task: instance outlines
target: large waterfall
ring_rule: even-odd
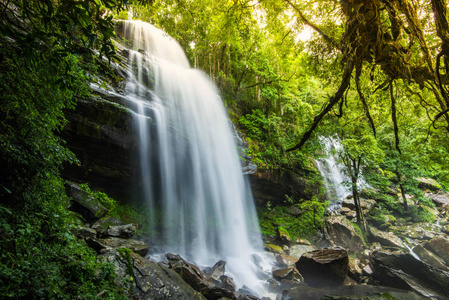
[[[163,32],[149,24],[139,21],[125,21],[123,28],[124,39],[129,49],[129,76],[126,86],[126,94],[138,107],[136,118],[139,133],[141,172],[144,194],[151,216],[152,228],[156,234],[151,242],[159,247],[160,251],[176,253],[201,266],[212,265],[222,258],[227,261],[226,269],[233,276],[237,286],[245,285],[255,290],[260,290],[252,255],[262,251],[262,242],[252,195],[244,179],[241,166],[225,108],[214,85],[202,72],[191,68],[180,46]]]

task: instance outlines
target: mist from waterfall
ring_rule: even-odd
[[[258,292],[263,289],[256,275],[256,266],[251,255],[263,252],[261,236],[254,204],[250,190],[243,176],[241,166],[225,108],[219,96],[219,92],[207,76],[198,70],[190,68],[188,61],[179,44],[162,31],[147,23],[139,21],[124,21],[123,32],[129,51],[128,72],[129,77],[126,86],[126,96],[137,104],[136,124],[138,129],[143,196],[148,204],[152,230],[157,233],[157,237],[151,240],[152,244],[156,243],[161,252],[175,253],[200,266],[210,266],[222,259],[227,261],[226,270],[234,279],[238,287],[245,285]]]

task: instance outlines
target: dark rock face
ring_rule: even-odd
[[[88,99],[79,100],[76,109],[67,111],[65,115],[69,122],[62,132],[61,137],[67,142],[67,146],[76,156],[80,162],[80,166],[67,164],[62,171],[63,177],[72,181],[89,182],[92,188],[103,190],[113,197],[127,199],[132,190],[131,179],[135,171],[137,155],[136,153],[137,143],[133,133],[133,124],[131,112],[122,105],[112,102],[113,98],[107,101],[100,97],[94,96]],[[119,98],[118,94],[114,97]]]
[[[269,200],[273,205],[280,204],[285,200],[285,194],[296,200],[303,199],[311,199],[313,195],[318,194],[320,186],[317,184],[312,185],[299,175],[287,170],[265,170],[259,169],[253,174],[248,176],[250,181],[254,199],[257,205],[266,205]]]
[[[304,280],[302,276],[295,267],[287,267],[289,268],[281,269],[273,271],[273,278],[277,279],[278,280],[287,280],[300,282],[304,282]]]
[[[449,291],[449,285],[448,283],[449,273],[445,271],[437,269],[423,262],[416,259],[412,256],[408,254],[391,254],[383,252],[376,252],[371,257],[371,262],[374,270],[373,278],[380,283],[387,286],[414,291],[419,294],[425,297],[440,297],[440,299],[448,299]]]
[[[119,282],[123,284],[128,284],[134,293],[133,299],[177,299],[182,300],[186,299],[205,300],[204,296],[196,291],[191,287],[174,271],[142,257],[135,253],[120,252],[115,250],[100,256],[102,260],[114,263]]]
[[[349,258],[346,250],[339,248],[327,248],[323,249],[317,250],[304,253],[296,263],[297,270],[301,273],[304,278],[305,283],[312,287],[337,287],[342,285],[345,279],[349,269]]]
[[[447,263],[445,264],[449,265],[449,239],[440,236],[435,238],[434,238],[424,244],[424,247],[431,251],[432,251],[442,258]]]

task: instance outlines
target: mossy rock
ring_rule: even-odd
[[[278,245],[270,244],[269,243],[264,245],[265,250],[269,252],[281,254],[285,254],[284,250],[279,246]]]

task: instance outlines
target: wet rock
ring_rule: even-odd
[[[98,252],[100,253],[104,253],[108,251],[120,249],[130,249],[144,257],[148,252],[149,248],[148,245],[143,242],[138,240],[117,238],[115,237],[111,237],[103,239],[97,238],[90,238],[86,239],[87,244]]]
[[[101,204],[97,199],[91,196],[83,190],[76,184],[72,182],[67,182],[65,186],[67,194],[71,199],[72,203],[69,209],[78,213],[88,222],[91,222],[100,219],[108,213],[108,209]]]
[[[297,259],[299,259],[304,253],[318,249],[314,246],[310,245],[295,245],[291,247],[289,251],[289,255]]]
[[[418,245],[413,248],[413,252],[424,262],[436,268],[442,269],[448,271],[448,269],[443,259],[430,251],[426,249],[421,245]]]
[[[416,179],[418,182],[418,188],[424,190],[426,189],[434,192],[438,192],[441,188],[441,185],[435,180],[430,178],[425,178],[421,177]]]
[[[117,282],[122,285],[125,289],[133,291],[133,298],[138,299],[174,299],[181,300],[186,299],[203,300],[207,299],[204,296],[196,291],[185,282],[177,273],[170,269],[162,267],[155,263],[135,253],[127,251],[120,251],[114,250],[100,256],[100,259],[114,264],[117,277]]]
[[[115,237],[125,238],[129,238],[133,236],[136,232],[137,228],[137,224],[127,224],[125,225],[110,225],[103,233],[104,236]]]
[[[362,271],[364,275],[368,276],[372,276],[373,275],[373,271],[370,265],[368,263],[367,265],[363,267]]]
[[[303,210],[299,209],[296,205],[293,205],[288,208],[288,213],[293,216],[301,216],[299,215],[303,214]]]
[[[333,216],[325,219],[324,224],[324,234],[325,238],[329,241],[332,246],[338,246],[347,249],[351,252],[357,252],[363,249],[363,240],[361,236],[355,229],[349,221],[343,216]]]
[[[205,269],[204,272],[209,278],[218,283],[220,282],[222,276],[224,276],[225,272],[226,261],[220,260],[212,267],[208,268]]]
[[[327,248],[311,251],[303,254],[296,264],[296,268],[304,278],[304,280],[309,286],[316,287],[336,287],[342,285],[345,279],[349,269],[349,260],[347,251],[340,248]]]
[[[427,249],[433,252],[443,259],[448,266],[449,264],[449,239],[439,236],[425,243],[424,246]]]
[[[294,257],[290,256],[286,254],[281,254],[276,256],[276,262],[281,266],[286,267],[290,266],[294,266],[296,262],[298,259]]]
[[[349,199],[347,198],[342,201],[342,207],[345,208],[349,209],[350,210],[355,210],[355,205],[353,199],[351,198]]]
[[[219,285],[223,288],[233,292],[236,290],[236,286],[232,278],[226,275],[222,275],[220,278],[221,285]]]
[[[276,270],[272,272],[274,278],[278,280],[286,280],[298,282],[304,282],[304,278],[303,277],[298,271],[295,267],[288,267],[288,268]]]
[[[237,299],[241,300],[245,299],[250,300],[254,299],[255,300],[259,300],[257,293],[247,286],[245,285],[243,285],[242,288],[240,288],[238,292],[242,295]]]
[[[369,239],[373,242],[379,242],[382,246],[391,247],[404,248],[405,246],[402,241],[402,240],[397,237],[397,236],[390,232],[387,232],[381,231],[372,226],[369,230],[370,236],[369,234]]]
[[[384,252],[377,252],[372,255],[371,260],[373,268],[373,278],[381,284],[402,289],[412,290],[425,297],[443,297],[440,299],[445,299],[449,293],[449,287],[448,283],[449,273],[435,268],[415,258],[409,254],[392,254]]]
[[[198,291],[202,293],[206,291],[215,287],[213,283],[209,279],[206,274],[201,271],[198,267],[185,261],[181,256],[169,253],[166,256],[168,260],[170,267],[175,271],[193,288]]]

